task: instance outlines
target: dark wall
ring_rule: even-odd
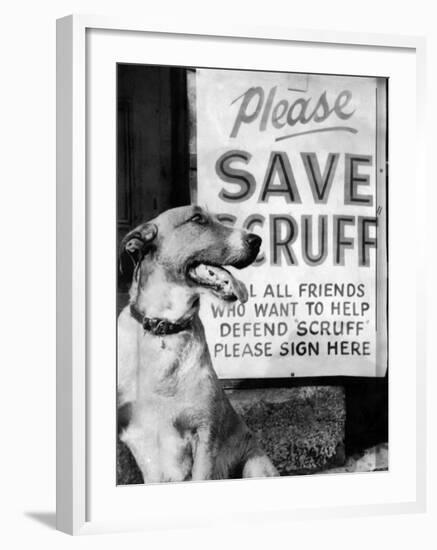
[[[118,117],[117,134],[118,236],[119,240],[131,228],[154,217],[168,208],[189,203],[188,167],[188,133],[186,87],[186,70],[177,68],[119,64],[117,76]]]

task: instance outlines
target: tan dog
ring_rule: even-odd
[[[155,219],[138,227],[127,235],[122,244],[122,252],[131,254],[136,264],[130,291],[130,303],[121,313],[118,320],[118,407],[129,406],[130,420],[120,437],[134,455],[146,483],[153,482],[275,476],[279,474],[246,425],[233,409],[224,392],[213,368],[202,324],[198,315],[200,294],[210,292],[227,301],[247,300],[247,291],[243,285],[221,266],[245,267],[255,260],[261,244],[261,237],[221,224],[216,217],[196,206],[187,206],[166,211]]]

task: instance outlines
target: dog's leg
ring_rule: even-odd
[[[243,468],[243,478],[251,478],[274,477],[279,476],[278,472],[271,461],[265,453],[260,452],[260,454],[257,454],[249,458],[246,462]]]
[[[214,461],[216,453],[214,451],[214,447],[211,441],[211,434],[209,429],[200,429],[197,433],[197,440],[192,471],[192,480],[203,480],[212,479],[214,468]]]

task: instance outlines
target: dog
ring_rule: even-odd
[[[247,300],[247,289],[224,266],[241,269],[253,263],[260,249],[261,237],[221,223],[216,216],[197,206],[187,206],[168,210],[149,222],[142,224],[127,234],[121,243],[121,255],[128,254],[134,263],[129,303],[118,317],[118,408],[129,409],[129,421],[119,436],[133,455],[146,483],[194,480],[266,477],[279,476],[278,472],[247,426],[231,405],[214,370],[199,313],[200,298],[206,292],[226,301]]]

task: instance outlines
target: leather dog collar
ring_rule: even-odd
[[[131,316],[138,322],[140,323],[145,331],[157,336],[162,336],[176,334],[187,329],[192,325],[193,317],[190,317],[179,322],[172,322],[165,319],[155,318],[151,318],[141,314],[135,306],[136,305],[130,304],[130,310]]]

